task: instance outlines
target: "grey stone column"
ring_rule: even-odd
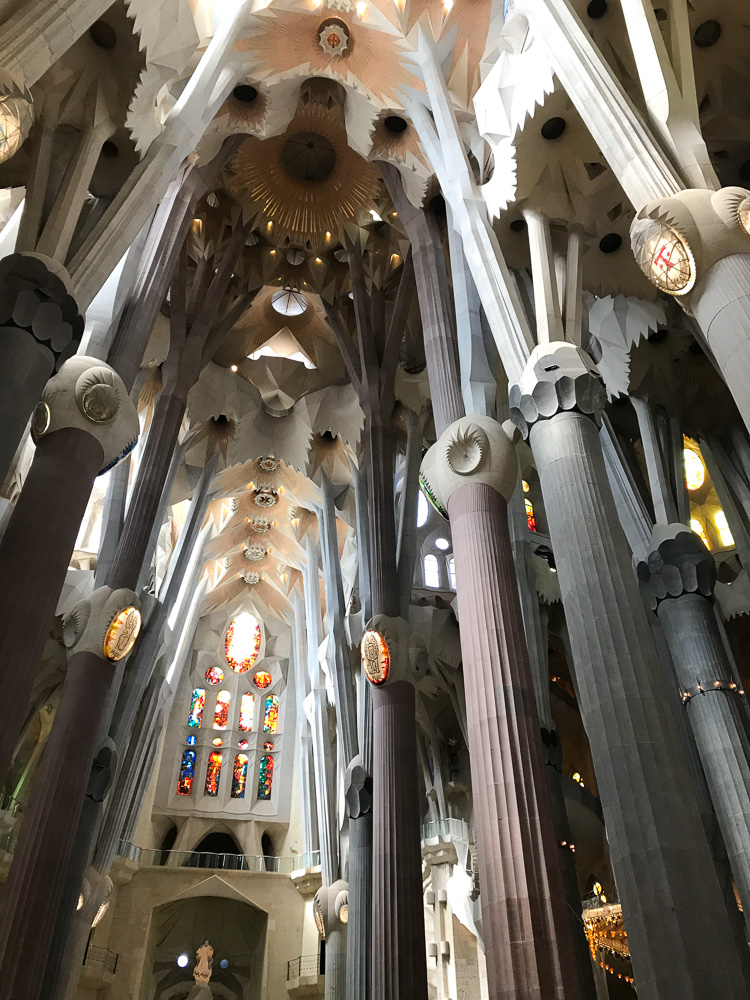
[[[591,747],[607,830],[612,865],[628,931],[637,989],[641,1000],[731,998],[747,996],[742,971],[700,819],[681,764],[653,644],[610,489],[594,416],[603,405],[603,387],[593,364],[583,352],[569,344],[558,343],[535,348],[520,383],[510,388],[511,417],[530,441],[539,472],[575,663],[581,713]]]
[[[642,593],[662,623],[683,701],[683,710],[692,731],[746,918],[750,909],[750,745],[742,718],[743,705],[713,609],[712,596],[717,575],[714,560],[697,535],[684,525],[671,524],[655,528],[648,559],[639,565]]]
[[[355,997],[359,1000],[368,1000],[370,993],[370,949],[368,945],[372,932],[372,904],[373,832],[372,798],[373,790],[372,778],[357,755],[348,767],[345,780],[347,813],[349,820],[349,857],[348,880],[350,891],[346,984],[347,998]]]
[[[3,373],[3,388],[0,394],[0,482],[5,478],[34,408],[47,381],[59,365],[76,350],[84,329],[84,321],[69,290],[69,283],[64,269],[50,260],[22,254],[13,254],[0,260],[0,369]]]

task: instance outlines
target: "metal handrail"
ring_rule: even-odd
[[[423,841],[441,838],[460,840],[470,843],[475,843],[476,839],[474,830],[463,820],[451,817],[425,823],[421,826],[421,837]]]
[[[289,875],[301,869],[315,867],[320,864],[320,851],[292,855],[288,857],[257,856],[229,853],[145,849],[123,841],[118,848],[118,855],[139,864],[143,867],[189,867],[209,869],[257,872],[269,872]]]
[[[303,956],[287,962],[287,982],[308,976],[316,976],[321,974],[321,969],[320,954]]]

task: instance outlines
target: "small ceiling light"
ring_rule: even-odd
[[[443,8],[446,13],[450,13],[453,7],[453,0],[443,0]]]
[[[238,367],[236,364],[232,364],[234,365],[231,365],[231,370],[234,374],[235,373],[238,371]]]
[[[189,957],[187,953],[181,953],[177,958],[177,964],[180,968],[184,968],[188,965],[189,961]]]
[[[367,5],[364,0],[360,0],[356,5],[356,12],[358,17],[361,18],[363,17],[367,9]]]

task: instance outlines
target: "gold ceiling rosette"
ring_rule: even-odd
[[[326,232],[336,235],[341,219],[353,219],[359,212],[372,210],[378,182],[377,169],[349,147],[340,111],[313,103],[300,107],[285,134],[261,141],[252,137],[244,143],[233,160],[234,177],[230,182],[230,193],[241,203],[251,202],[262,205],[266,221],[260,230],[278,244],[285,240],[326,248]]]

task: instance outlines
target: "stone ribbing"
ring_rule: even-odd
[[[420,797],[418,783],[414,688],[408,682],[395,682],[373,690],[373,855],[374,859],[372,959],[372,1000],[427,1000],[426,952],[421,884],[420,821]]]
[[[576,972],[539,737],[539,724],[508,533],[506,503],[497,492],[482,484],[471,484],[457,490],[448,501],[456,565],[458,602],[469,727],[474,814],[479,851],[483,930],[488,961],[488,982],[490,1000],[534,1000],[581,996]]]
[[[591,418],[576,412],[563,412],[534,424],[529,435],[541,482],[576,669],[581,713],[592,751],[607,830],[612,865],[628,931],[639,1000],[734,998],[747,996],[727,917],[696,806],[687,789],[660,680],[652,641],[608,482],[596,425]]]
[[[746,425],[750,429],[750,254],[737,254],[726,257],[713,265],[691,295],[691,306]]]
[[[369,805],[367,811],[357,816],[349,815],[349,860],[348,877],[350,898],[346,981],[347,985],[347,997],[355,997],[359,1000],[370,1000],[370,953],[369,942],[372,936],[373,853],[372,849],[373,831],[373,818],[372,809]]]
[[[7,774],[26,713],[29,699],[81,522],[94,480],[103,463],[103,449],[94,437],[80,429],[66,427],[41,438],[22,490],[0,543],[0,778]]]
[[[685,703],[684,710],[689,720],[746,918],[750,909],[750,742],[743,722],[740,696],[729,686],[734,684],[733,672],[725,651],[711,601],[699,594],[685,594],[680,597],[661,601],[658,610],[682,692],[696,694]],[[715,681],[721,682],[722,690],[715,690]],[[699,684],[704,688],[705,694],[696,693]]]
[[[0,966],[4,995],[19,1000],[42,1000],[42,983],[55,920],[61,900],[67,867],[99,737],[99,728],[92,720],[100,717],[114,678],[115,667],[89,652],[83,652],[70,657],[60,708],[34,782],[38,791],[23,818],[19,840],[4,894],[0,940],[3,948]]]

